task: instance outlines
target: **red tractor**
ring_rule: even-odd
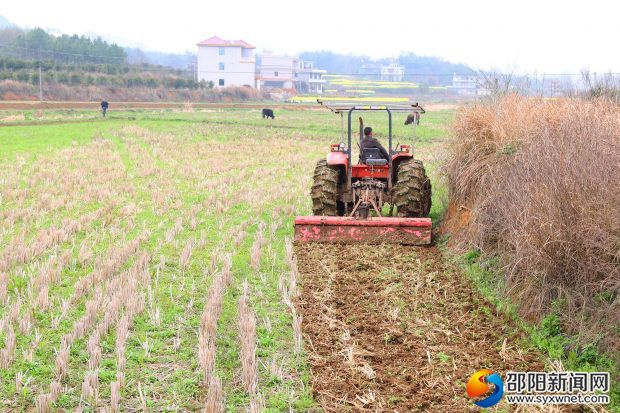
[[[428,244],[431,240],[431,220],[427,218],[431,205],[431,184],[421,161],[414,159],[415,129],[420,115],[426,112],[418,104],[381,106],[364,106],[328,105],[318,102],[340,116],[343,122],[345,112],[348,120],[348,141],[345,146],[343,135],[340,144],[332,144],[327,157],[318,161],[314,173],[314,180],[311,192],[314,217],[296,217],[296,239],[303,241],[326,241],[395,242],[407,244]],[[352,114],[356,111],[385,111],[388,116],[388,159],[384,158],[378,148],[361,149],[359,160],[355,165],[352,156]],[[392,116],[393,112],[409,112],[408,124],[412,124],[414,138],[411,144],[393,145]],[[360,117],[360,142],[363,136],[363,123]],[[384,213],[384,204],[390,204],[389,213]],[[396,208],[396,218],[392,216]]]

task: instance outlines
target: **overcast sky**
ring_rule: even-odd
[[[53,28],[65,33],[98,33],[123,45],[143,47],[147,49],[172,52],[195,51],[198,42],[214,35],[227,39],[242,39],[256,46],[258,51],[265,49],[292,54],[312,50],[328,50],[382,57],[398,56],[402,52],[411,51],[417,54],[438,56],[454,62],[465,63],[477,69],[494,69],[556,73],[576,73],[583,68],[599,71],[620,72],[620,54],[617,49],[620,38],[620,2],[596,0],[518,0],[483,0],[355,1],[207,0],[199,1],[179,0],[163,2],[130,0],[57,0],[51,1],[2,0],[0,13],[16,24],[29,27]]]

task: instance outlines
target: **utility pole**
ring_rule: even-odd
[[[39,64],[39,96],[41,103],[43,100],[42,83],[42,71],[41,64]]]

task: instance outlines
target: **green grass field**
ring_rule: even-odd
[[[89,111],[52,111],[22,118],[11,112],[3,115],[10,121],[34,121],[91,120],[84,122],[0,127],[0,229],[0,349],[4,350],[0,375],[0,411],[45,411],[94,411],[103,406],[120,406],[120,411],[199,411],[205,407],[209,395],[199,355],[207,297],[218,274],[224,273],[228,256],[232,261],[232,280],[225,286],[217,328],[213,374],[221,380],[226,412],[244,411],[255,399],[269,412],[315,410],[305,352],[295,352],[294,316],[286,302],[294,292],[286,244],[293,234],[293,215],[310,213],[309,189],[314,165],[340,137],[340,118],[326,111],[277,110],[275,120],[262,120],[258,110],[227,110],[186,112],[168,110],[112,112],[107,120]],[[239,301],[245,279],[249,284],[249,303],[256,320],[257,383],[255,393],[249,392],[243,382],[239,329]],[[418,156],[425,161],[432,177],[442,150],[452,111],[428,112],[418,130]],[[364,116],[380,138],[388,133],[385,120],[375,114]],[[404,144],[412,139],[401,118],[395,120],[395,140]],[[436,184],[433,217],[440,216],[445,192]],[[119,346],[119,323],[124,319],[130,321],[125,346]],[[113,384],[119,385],[120,393],[112,390]],[[69,351],[63,360],[62,349]]]

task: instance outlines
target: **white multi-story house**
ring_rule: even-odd
[[[214,36],[197,44],[198,48],[197,65],[197,80],[212,81],[215,87],[234,86],[256,86],[255,77],[256,62],[254,54],[255,47],[242,40],[226,40]]]
[[[371,79],[386,81],[402,81],[405,73],[405,67],[394,62],[388,64],[368,63],[362,65],[359,69],[358,73]]]
[[[261,60],[258,77],[258,80],[260,88],[281,88],[290,89],[294,87],[294,70],[297,59],[293,57],[276,55],[270,52],[266,52],[260,55],[260,60]]]
[[[358,71],[358,74],[369,77],[372,79],[377,79],[380,77],[378,77],[380,73],[380,65],[376,63],[366,63],[361,66]]]
[[[476,76],[472,75],[465,75],[453,73],[452,85],[447,87],[452,90],[461,95],[473,96],[479,93],[480,84],[479,80]]]
[[[295,77],[295,84],[298,91],[304,93],[314,93],[319,94],[323,93],[323,86],[327,81],[322,77],[326,72],[326,70],[319,69],[314,67],[314,63],[309,61],[303,61],[299,60],[297,63],[297,67]]]
[[[323,91],[323,86],[326,82],[322,77],[327,71],[315,68],[313,62],[300,60],[298,57],[294,57],[275,55],[269,51],[260,55],[261,62],[258,74],[258,80],[261,88],[283,88],[288,89],[295,88],[298,92],[305,93],[312,93],[321,94]]]
[[[404,76],[405,71],[405,67],[394,62],[387,65],[380,65],[380,72],[381,80],[386,81],[402,81]]]

